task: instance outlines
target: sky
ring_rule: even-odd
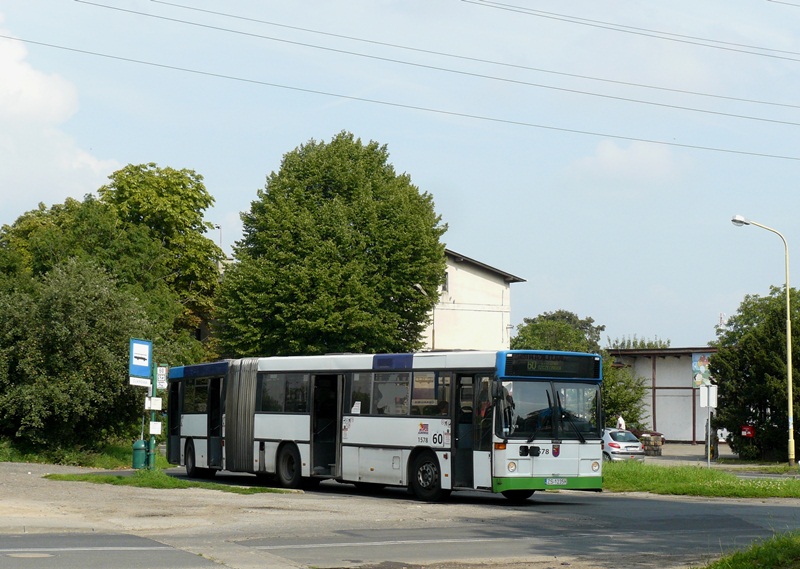
[[[96,193],[114,171],[133,163],[193,170],[202,176],[216,203],[204,217],[221,228],[208,234],[228,252],[241,235],[241,218],[285,154],[312,140],[327,141],[342,130],[386,146],[392,166],[431,196],[448,229],[443,238],[447,248],[527,280],[511,289],[512,323],[562,308],[606,327],[602,343],[630,337],[669,340],[672,347],[701,347],[716,339],[716,326],[735,313],[746,294],[764,295],[785,283],[785,247],[778,236],[755,226],[735,227],[730,220],[736,213],[781,232],[800,256],[800,0],[674,0],[670,1],[544,0],[308,0],[304,2],[180,0],[0,0],[0,225],[13,223],[23,212]]]

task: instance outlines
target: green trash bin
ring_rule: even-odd
[[[147,467],[147,449],[148,443],[144,440],[141,439],[134,442],[133,447],[133,458],[132,465],[133,469],[143,469]]]

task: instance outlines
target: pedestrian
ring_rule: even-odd
[[[616,428],[620,430],[624,430],[626,429],[626,425],[624,420],[622,416],[620,414],[617,419]]]

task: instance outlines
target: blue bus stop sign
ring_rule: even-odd
[[[152,374],[152,342],[148,340],[136,339],[130,339],[129,362],[129,373],[130,377],[146,378],[150,379]]]

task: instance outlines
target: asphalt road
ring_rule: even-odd
[[[82,469],[0,463],[0,568],[152,568],[169,569],[224,567],[239,569],[305,567],[350,567],[392,569],[419,567],[449,569],[469,567],[515,568],[676,568],[702,564],[729,551],[749,546],[755,539],[770,537],[774,532],[800,528],[800,500],[734,500],[652,496],[643,494],[556,492],[538,493],[524,505],[514,506],[501,497],[477,493],[454,493],[448,502],[434,505],[418,502],[399,489],[388,489],[372,494],[360,493],[349,485],[325,483],[315,492],[242,496],[210,490],[157,490],[44,480],[41,475],[49,471],[78,471]],[[695,461],[696,448],[688,456],[671,454],[656,461]],[[254,483],[255,478],[240,476],[219,476],[219,482]]]

